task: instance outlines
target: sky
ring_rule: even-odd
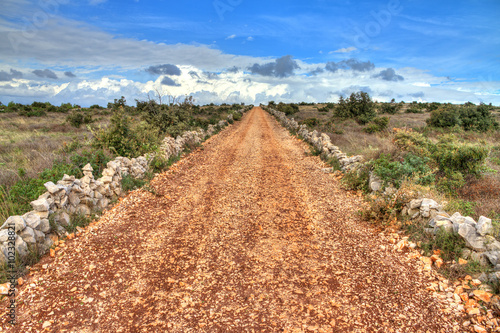
[[[146,100],[158,94],[176,96],[192,95],[198,104],[286,102],[337,102],[339,97],[358,91],[367,91],[374,100],[381,101],[463,102],[500,104],[500,1],[496,0],[369,0],[310,0],[306,1],[284,0],[186,0],[182,1],[162,0],[0,0],[0,102],[31,103],[35,101],[48,101],[57,105],[68,102],[83,106],[104,105],[124,95],[129,105],[135,105],[135,99]]]

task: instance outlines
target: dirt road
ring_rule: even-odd
[[[319,158],[305,154],[308,146],[291,136],[269,115],[259,108],[253,108],[242,120],[205,142],[204,146],[152,181],[156,194],[142,190],[134,191],[101,218],[100,222],[67,244],[55,258],[44,257],[17,296],[19,332],[38,332],[44,330],[58,332],[394,332],[450,332],[457,318],[443,314],[443,306],[424,289],[429,282],[413,260],[394,252],[375,230],[359,220],[356,213],[362,202],[357,196],[341,189],[336,178],[321,171],[323,165]]]

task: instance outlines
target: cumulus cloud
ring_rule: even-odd
[[[173,86],[177,86],[177,87],[181,85],[179,84],[172,79],[168,77],[165,76],[162,80],[161,83],[162,85]]]
[[[254,41],[254,37],[250,36],[248,38],[247,36],[247,41]]]
[[[230,73],[235,73],[239,72],[239,67],[235,66],[228,68],[226,71]]]
[[[407,94],[410,96],[417,98],[423,98],[425,96],[424,92],[421,91],[419,92]]]
[[[320,67],[317,67],[317,68],[309,73],[311,75],[316,75],[320,74],[324,72],[324,69]]]
[[[349,53],[357,50],[357,48],[355,47],[350,47],[346,48],[342,48],[334,51],[329,52],[330,54],[333,53]]]
[[[23,77],[22,72],[15,70],[11,68],[10,71],[10,73],[2,70],[1,72],[0,70],[0,81],[10,81],[14,79],[19,79]]]
[[[350,69],[354,71],[363,72],[372,70],[376,67],[375,66],[372,62],[368,61],[365,62],[352,58],[347,60],[343,60],[339,62],[328,62],[325,67],[325,69],[331,72],[336,72],[340,69]]]
[[[393,81],[395,82],[404,80],[404,77],[400,75],[397,75],[394,69],[392,68],[388,68],[385,70],[380,71],[380,73],[373,76],[375,78],[379,78],[386,81]]]
[[[365,86],[353,85],[335,92],[335,94],[339,95],[344,97],[360,91],[365,92],[371,95],[373,94],[373,91],[369,86]]]
[[[248,67],[252,74],[259,74],[265,76],[272,76],[281,78],[290,76],[294,74],[294,70],[300,68],[296,61],[292,59],[292,55],[288,55],[277,59],[273,62],[268,63],[261,65],[256,63],[250,67]]]
[[[67,77],[71,78],[75,78],[77,76],[70,71],[66,71],[65,73],[64,71],[64,75]]]
[[[232,39],[236,38],[236,35],[234,34],[232,35],[231,35],[225,38],[227,39],[225,40]]]
[[[35,100],[43,99],[55,104],[70,102],[85,106],[96,104],[104,105],[116,98],[124,95],[129,102],[135,99],[146,100],[148,93],[161,86],[168,89],[171,94],[178,96],[187,94],[195,97],[196,103],[202,104],[227,102],[231,101],[252,104],[266,103],[271,100],[287,103],[329,101],[336,102],[340,96],[349,96],[352,92],[367,91],[374,100],[389,101],[393,98],[407,101],[416,99],[456,103],[468,101],[478,103],[482,100],[500,105],[500,97],[493,92],[500,90],[500,82],[492,82],[493,93],[486,95],[484,91],[474,92],[475,83],[455,83],[451,86],[416,87],[411,83],[424,79],[432,83],[439,82],[444,78],[432,77],[429,73],[410,68],[398,69],[405,78],[404,84],[391,85],[389,91],[387,81],[375,79],[370,75],[353,75],[351,71],[340,72],[334,77],[327,75],[295,75],[292,79],[286,80],[273,76],[252,75],[241,71],[237,74],[222,73],[217,77],[208,78],[204,73],[204,69],[191,66],[181,66],[182,74],[175,77],[175,81],[168,77],[160,76],[152,80],[144,82],[108,77],[97,79],[71,80],[71,82],[43,81],[24,79],[0,82],[0,100],[11,100],[22,103],[31,103]],[[319,65],[313,65],[309,71]]]
[[[172,75],[176,76],[181,75],[181,71],[179,67],[175,65],[171,64],[165,64],[161,65],[151,66],[145,70],[147,72],[154,75]]]
[[[189,71],[189,72],[188,74],[192,77],[190,78],[196,79],[194,78],[198,79],[201,77],[194,71]]]
[[[203,74],[206,78],[211,79],[218,79],[219,77],[217,73],[209,72],[203,72]]]
[[[58,79],[57,75],[52,71],[48,69],[43,69],[45,70],[36,70],[32,71],[32,73],[41,78],[47,78],[54,79]]]

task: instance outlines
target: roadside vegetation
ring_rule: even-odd
[[[67,103],[57,106],[48,103],[35,102],[28,106],[11,102],[6,105],[0,104],[0,220],[4,221],[8,216],[22,214],[31,210],[30,203],[46,190],[43,184],[49,181],[57,182],[66,174],[82,178],[81,168],[89,162],[92,166],[95,178],[99,177],[107,162],[117,156],[136,157],[146,153],[157,152],[165,136],[176,136],[187,130],[206,129],[233,114],[234,120],[239,120],[242,116],[235,111],[243,108],[241,104],[197,106],[190,97],[177,98],[159,95],[147,101],[135,101],[136,106],[129,106],[123,96],[104,107],[97,105],[85,108]],[[173,162],[155,158],[152,163],[154,172],[159,172]],[[141,184],[127,179],[125,186],[136,187]]]
[[[342,175],[343,187],[364,193],[368,207],[361,212],[365,218],[382,227],[405,231],[420,247],[428,255],[439,249],[444,260],[457,260],[464,245],[462,239],[452,234],[429,235],[425,233],[426,221],[413,221],[399,214],[407,202],[418,197],[427,197],[446,204],[444,208],[449,213],[458,212],[464,216],[470,216],[476,220],[482,215],[491,218],[499,237],[500,227],[500,132],[499,128],[500,108],[491,105],[467,103],[460,105],[438,103],[400,102],[379,103],[372,100],[368,94],[361,92],[342,98],[336,103],[301,103],[297,105],[298,110],[287,115],[312,130],[329,134],[332,142],[348,155],[363,155],[366,161],[360,169]],[[383,192],[396,194],[391,196],[371,192],[369,182],[371,173],[382,180]],[[477,262],[471,261],[459,272],[445,271],[449,275],[455,276],[460,273],[486,271],[488,267],[479,267]],[[272,103],[268,105],[282,111],[288,109],[287,105]],[[340,171],[339,161],[329,160],[330,165]]]

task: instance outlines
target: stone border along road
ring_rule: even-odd
[[[306,156],[308,146],[292,136],[261,108],[253,108],[242,120],[206,141],[204,145],[150,182],[156,193],[140,190],[133,191],[82,234],[65,244],[55,258],[47,256],[34,266],[17,297],[18,325],[12,328],[2,314],[3,330],[23,332],[162,332],[451,332],[458,329],[463,319],[449,309],[449,305],[432,296],[426,288],[435,278],[423,271],[416,260],[390,250],[387,241],[370,226],[358,219],[356,212],[362,204],[362,199],[341,189],[336,178],[320,171],[325,166],[318,156]]]

